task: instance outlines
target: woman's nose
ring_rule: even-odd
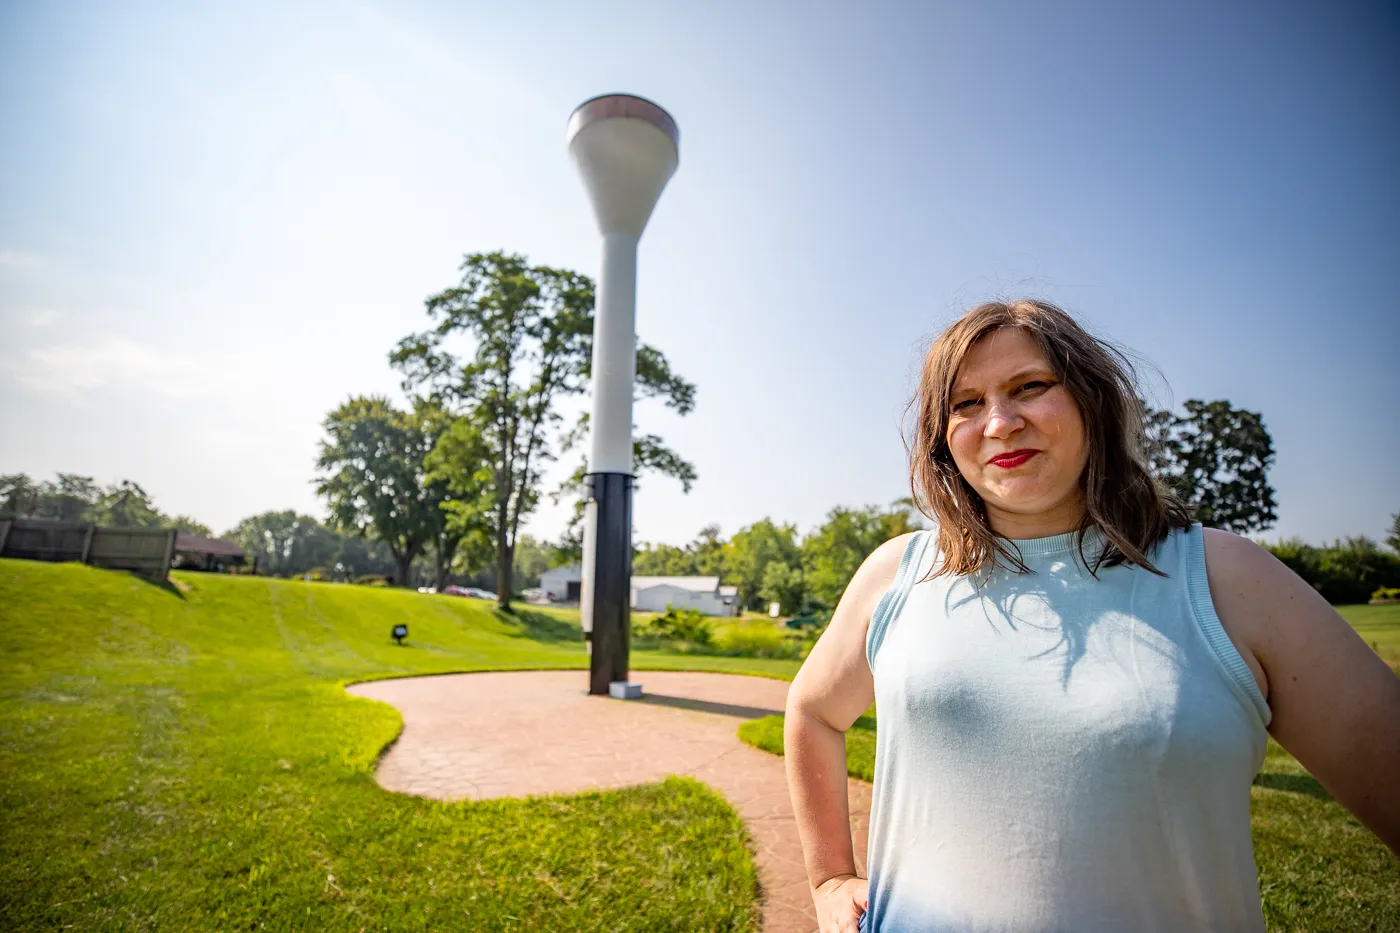
[[[991,438],[1002,439],[1010,436],[1024,426],[1024,420],[1007,401],[994,401],[989,403],[984,431],[984,436]]]

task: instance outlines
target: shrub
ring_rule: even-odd
[[[715,647],[722,654],[734,656],[761,658],[800,658],[803,646],[800,641],[787,638],[782,631],[772,625],[759,622],[754,624],[737,624],[723,627],[715,634]]]
[[[391,577],[384,575],[369,574],[357,577],[352,582],[357,585],[380,586],[387,586],[391,585]]]
[[[1372,600],[1400,600],[1400,587],[1381,587],[1374,592],[1371,597]]]
[[[638,626],[635,634],[642,638],[654,638],[662,641],[675,642],[686,642],[698,646],[708,646],[713,644],[713,629],[709,621],[696,609],[681,609],[668,605],[667,610],[663,613]]]

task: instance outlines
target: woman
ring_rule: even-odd
[[[946,330],[928,353],[916,399],[910,475],[916,499],[937,527],[882,544],[859,569],[789,692],[785,735],[789,782],[822,933],[936,931],[1262,931],[1264,927],[1250,833],[1250,785],[1263,760],[1268,729],[1352,814],[1400,852],[1400,681],[1310,587],[1248,539],[1192,524],[1184,508],[1151,479],[1145,464],[1139,403],[1127,362],[1050,303],[1019,301],[979,305]],[[848,820],[843,733],[874,701],[879,720],[867,882],[856,874]]]

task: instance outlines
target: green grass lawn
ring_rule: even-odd
[[[497,616],[487,603],[390,589],[177,573],[169,587],[87,567],[0,560],[0,627],[7,641],[0,665],[0,930],[757,930],[756,881],[742,824],[724,800],[695,781],[676,779],[622,791],[511,801],[445,804],[384,792],[373,783],[374,762],[402,725],[393,708],[345,694],[344,683],[373,678],[469,670],[586,667],[575,611],[522,610],[515,619]],[[1255,793],[1255,835],[1272,930],[1400,930],[1400,876],[1396,862],[1275,745]],[[708,670],[791,678],[798,662],[635,651],[634,668]],[[1400,643],[1400,607],[1366,607],[1351,619],[1380,650]],[[874,718],[865,718],[849,736],[851,772],[870,777],[874,758]],[[778,718],[744,725],[743,737],[781,754],[781,724]],[[388,631],[396,621],[410,625],[409,647],[394,647]]]
[[[1264,765],[1252,789],[1252,817],[1254,842],[1266,917],[1271,932],[1312,933],[1400,930],[1400,861],[1349,814],[1280,746],[1270,739]],[[1368,606],[1339,606],[1339,611],[1383,657],[1400,658],[1400,605]],[[849,774],[873,782],[875,758],[876,718],[866,714],[846,733],[847,765]],[[740,739],[779,756],[783,753],[783,716],[772,716],[744,723],[739,730]]]
[[[344,693],[346,681],[421,673],[514,668],[584,668],[588,659],[569,613],[523,612],[520,621],[498,618],[484,602],[386,589],[177,572],[166,587],[90,567],[0,560],[0,627],[6,643],[0,666],[0,930],[61,930],[756,930],[756,879],[742,824],[724,799],[697,782],[678,779],[621,791],[514,801],[446,804],[385,792],[372,781],[374,762],[402,725],[395,709]],[[792,662],[634,655],[634,664],[791,675]],[[398,621],[410,625],[410,647],[393,646],[388,631]]]
[[[1400,604],[1382,605],[1360,605],[1340,607],[1340,611],[1367,643],[1393,667],[1400,665]]]

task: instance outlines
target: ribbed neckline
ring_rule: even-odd
[[[1079,531],[1072,531],[1067,533],[1046,537],[1023,539],[1002,538],[1024,557],[1051,555],[1077,550]],[[1092,526],[1085,532],[1084,543],[1085,554],[1092,560],[1096,555],[1096,550],[1102,543],[1104,539],[1096,526]]]

